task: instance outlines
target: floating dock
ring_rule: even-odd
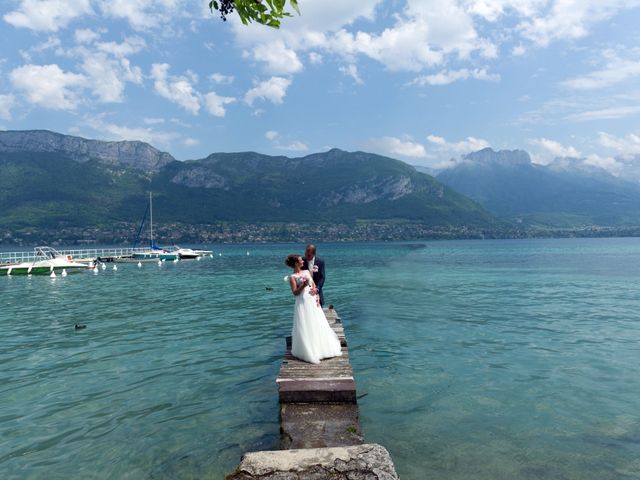
[[[294,480],[307,478],[341,480],[357,478],[398,479],[390,454],[384,447],[376,444],[365,444],[359,422],[356,386],[352,368],[350,362],[348,346],[342,322],[336,311],[331,307],[325,311],[328,322],[340,340],[342,347],[342,356],[324,360],[316,365],[299,360],[291,355],[291,338],[287,336],[285,353],[277,379],[280,407],[281,451],[251,452],[244,455],[239,466],[226,480],[247,480],[251,479],[272,480],[283,479]]]

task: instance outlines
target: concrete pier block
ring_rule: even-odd
[[[391,456],[385,448],[377,444],[366,444],[344,447],[254,452],[244,454],[240,465],[236,471],[226,477],[226,480],[249,480],[253,479],[270,480],[398,480]]]

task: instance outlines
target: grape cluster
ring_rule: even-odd
[[[221,0],[219,1],[211,1],[209,5],[210,8],[218,10],[220,14],[223,21],[226,21],[226,16],[230,14],[234,11],[235,7],[235,0]]]

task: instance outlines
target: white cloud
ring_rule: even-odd
[[[398,156],[416,158],[424,158],[428,156],[427,152],[424,145],[414,142],[409,139],[401,139],[396,137],[386,136],[378,138],[370,139],[366,145],[368,149],[387,155],[394,156]]]
[[[111,59],[102,53],[95,52],[90,55],[85,56],[81,67],[90,79],[88,83],[94,95],[102,102],[109,103],[114,102],[118,103],[124,101],[124,93],[126,82],[131,82],[137,84],[142,84],[142,73],[139,67],[131,66],[129,61],[123,58],[119,61]]]
[[[211,115],[219,117],[224,117],[226,113],[225,105],[232,103],[236,101],[236,99],[232,97],[219,96],[214,92],[210,92],[204,96],[205,104],[207,110]]]
[[[264,68],[267,73],[277,75],[299,73],[303,68],[302,64],[294,50],[287,48],[282,40],[277,41],[264,44],[259,44],[253,48],[251,56],[254,60],[266,63]]]
[[[233,76],[224,75],[220,73],[217,72],[210,75],[209,78],[211,81],[217,84],[223,85],[227,85],[233,83],[235,77]]]
[[[118,70],[114,68],[114,64],[103,55],[86,56],[82,66],[83,71],[93,80],[89,83],[92,85],[93,92],[101,102],[122,102],[125,85],[121,79]]]
[[[606,158],[596,154],[589,154],[583,161],[584,165],[600,168],[606,170],[610,173],[617,176],[624,173],[625,167],[625,165],[617,159],[607,156]]]
[[[31,47],[27,50],[20,50],[20,53],[25,62],[31,63],[32,59],[31,53],[41,53],[51,49],[59,48],[61,46],[61,42],[59,38],[54,36],[50,36],[45,42],[42,42]]]
[[[281,145],[279,144],[275,147],[281,150],[297,152],[307,151],[309,147],[305,144],[299,141],[295,141],[287,145]]]
[[[266,29],[249,29],[242,27],[238,21],[232,22],[239,43],[249,49],[281,42],[280,50],[297,52],[309,51],[310,62],[317,63],[321,61],[320,50],[344,58],[347,64],[355,64],[358,56],[364,56],[376,60],[392,71],[418,71],[444,63],[447,58],[466,59],[473,55],[489,58],[497,58],[497,45],[489,38],[481,37],[475,28],[473,14],[465,9],[464,2],[448,0],[437,0],[429,2],[422,0],[409,0],[393,18],[394,24],[380,32],[374,32],[362,30],[350,31],[350,25],[358,18],[374,19],[375,10],[382,0],[361,0],[357,2],[307,0],[302,8],[303,15],[287,19],[277,33]],[[281,73],[291,73],[298,66],[295,61],[289,69]]]
[[[316,52],[310,52],[309,55],[309,60],[311,64],[313,64],[317,65],[322,63],[323,59],[322,55]]]
[[[547,164],[557,157],[570,157],[577,158],[583,156],[574,146],[565,146],[559,142],[542,137],[543,138],[533,139],[529,140],[529,143],[540,148],[541,152],[533,157],[534,163]]]
[[[580,77],[572,78],[561,83],[568,88],[580,90],[587,90],[598,89],[608,87],[636,77],[640,77],[640,61],[620,58],[617,53],[611,50],[607,50],[602,53],[605,60],[604,68]]]
[[[143,119],[144,123],[150,125],[162,124],[165,123],[165,119],[163,118],[150,118],[148,117]]]
[[[186,0],[156,0],[152,1],[144,0],[95,0],[100,6],[101,11],[108,17],[118,18],[127,20],[133,29],[142,31],[157,28],[172,22],[182,16],[186,16],[187,12],[192,8]]]
[[[511,49],[511,54],[514,56],[523,56],[527,51],[526,47],[523,46],[525,45],[520,44],[515,46]]]
[[[272,142],[273,146],[277,149],[281,150],[299,152],[308,150],[308,146],[304,143],[300,141],[294,141],[288,144],[281,144],[279,140],[280,136],[279,132],[272,130],[266,132],[264,136],[268,140]]]
[[[112,42],[100,42],[96,43],[96,48],[101,51],[112,55],[116,57],[125,57],[139,52],[146,47],[146,43],[144,39],[135,35],[134,37],[127,37],[122,43]]]
[[[640,105],[634,105],[636,106],[613,107],[606,108],[581,112],[565,116],[565,120],[578,121],[609,120],[614,119],[618,119],[634,115],[640,113]]]
[[[143,78],[141,69],[130,62],[126,55],[137,53],[147,45],[141,37],[127,37],[122,43],[112,42],[96,42],[99,34],[91,30],[85,30],[77,30],[73,33],[76,44],[73,48],[64,49],[59,39],[52,37],[45,43],[32,48],[28,51],[32,52],[57,47],[56,54],[78,61],[78,67],[87,79],[86,86],[101,103],[123,102],[126,83],[142,84]]]
[[[104,121],[102,115],[95,117],[84,117],[84,122],[83,126],[87,126],[99,133],[102,139],[116,141],[125,140],[140,141],[165,148],[171,145],[172,142],[179,139],[180,135],[174,132],[157,131],[149,127],[130,127]]]
[[[346,66],[341,66],[339,69],[340,72],[352,78],[357,85],[363,85],[364,83],[359,75],[359,73],[356,64],[350,64]]]
[[[472,17],[459,5],[450,1],[440,0],[433,2],[426,2],[418,0],[408,0],[402,15],[398,16],[394,26],[386,29],[379,35],[361,31],[350,33],[343,29],[339,31],[330,39],[329,44],[333,54],[352,56],[360,54],[378,61],[391,71],[417,71],[442,64],[449,55],[464,60],[474,54],[489,58],[496,58],[498,49],[491,40],[479,36],[474,26]]]
[[[466,80],[470,78],[478,80],[491,81],[500,81],[500,75],[488,73],[486,69],[478,69],[470,70],[465,68],[458,70],[444,70],[436,74],[421,76],[414,79],[411,83],[419,86],[430,85],[435,86],[446,85],[461,80]]]
[[[458,160],[464,155],[490,147],[489,141],[471,136],[459,141],[449,141],[441,136],[431,134],[426,137],[429,144],[429,156],[439,160],[431,165],[432,168],[441,169],[445,169],[455,165]]]
[[[275,76],[267,80],[259,83],[253,88],[246,92],[244,99],[249,106],[252,106],[255,100],[259,100],[270,101],[275,104],[282,104],[288,88],[292,82],[290,79]]]
[[[554,40],[572,40],[586,36],[594,24],[611,18],[624,10],[640,6],[640,1],[636,0],[556,0],[547,8],[546,1],[537,7],[531,19],[524,20],[519,24],[518,29],[524,37],[541,46],[546,46]]]
[[[87,77],[83,75],[65,72],[56,64],[44,65],[33,65],[29,64],[15,69],[10,73],[10,79],[14,87],[23,92],[29,103],[51,109],[72,110],[76,108],[80,101],[79,90],[87,85]]]
[[[490,73],[489,69],[460,65],[463,61],[475,66],[478,58],[493,60],[498,57],[500,47],[506,46],[515,57],[525,55],[529,50],[530,42],[540,45],[546,45],[555,39],[577,38],[588,33],[593,25],[608,19],[625,9],[640,6],[640,0],[431,0],[406,0],[393,15],[385,15],[391,21],[388,27],[375,32],[374,23],[358,22],[358,28],[353,27],[354,21],[361,18],[374,19],[377,10],[383,2],[379,0],[363,0],[355,3],[333,0],[306,0],[302,9],[304,14],[286,19],[279,31],[261,28],[247,29],[234,18],[230,20],[239,44],[245,49],[246,57],[265,62],[267,70],[273,74],[293,74],[302,70],[301,52],[307,52],[310,64],[320,63],[326,55],[340,56],[344,64],[356,67],[361,56],[377,61],[390,71],[410,71],[419,72],[451,64],[458,65],[455,69],[450,68],[416,79],[423,85],[442,85],[470,78],[489,81],[499,81],[500,75]]]
[[[37,31],[56,31],[67,26],[72,20],[83,15],[92,13],[90,0],[20,0],[18,8],[4,15],[3,19],[8,23],[15,27],[26,28]]]
[[[640,134],[635,134],[631,133],[623,137],[619,137],[605,132],[598,132],[598,144],[605,148],[614,152],[624,157],[628,157],[640,154]]]
[[[449,158],[467,154],[473,152],[489,147],[490,145],[487,140],[470,136],[463,140],[456,142],[449,142],[443,137],[432,134],[427,136],[427,139],[432,146],[431,149],[441,157],[445,157]]]
[[[445,138],[440,136],[433,135],[429,135],[428,134],[427,139],[431,144],[442,146],[447,144],[447,142]]]
[[[74,36],[76,43],[83,44],[87,44],[92,43],[101,37],[99,33],[90,29],[79,29],[75,31]]]
[[[265,133],[265,138],[271,141],[273,141],[277,139],[279,135],[280,134],[276,131],[270,130]]]
[[[355,1],[333,0],[305,0],[304,5],[301,5],[302,16],[296,14],[282,22],[281,28],[277,30],[268,28],[246,28],[234,15],[229,19],[237,39],[240,44],[246,47],[281,40],[285,41],[289,48],[307,48],[313,45],[318,46],[324,41],[324,32],[334,32],[352,23],[358,19],[373,19],[376,7],[383,0],[361,0]]]
[[[11,120],[12,116],[11,115],[11,110],[15,105],[15,97],[10,94],[4,94],[0,96],[0,119],[5,120]]]
[[[169,64],[152,64],[151,75],[154,81],[154,90],[161,96],[178,105],[193,114],[197,114],[200,108],[200,102],[199,95],[186,77],[180,76],[168,76]]]
[[[196,146],[200,144],[200,141],[196,139],[190,137],[183,139],[183,144],[186,146],[190,147],[192,146]]]

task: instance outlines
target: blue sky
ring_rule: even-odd
[[[420,165],[443,167],[449,160],[484,147],[528,150],[536,163],[547,163],[557,156],[579,157],[584,164],[602,167],[617,175],[632,175],[640,158],[640,13],[640,0],[357,0],[299,0],[301,16],[284,20],[280,31],[257,25],[245,27],[233,15],[226,23],[207,10],[207,0],[4,0],[0,5],[0,129],[45,129],[105,140],[140,139],[183,159],[201,158],[212,152],[249,150],[295,157],[332,148],[372,151]]]

